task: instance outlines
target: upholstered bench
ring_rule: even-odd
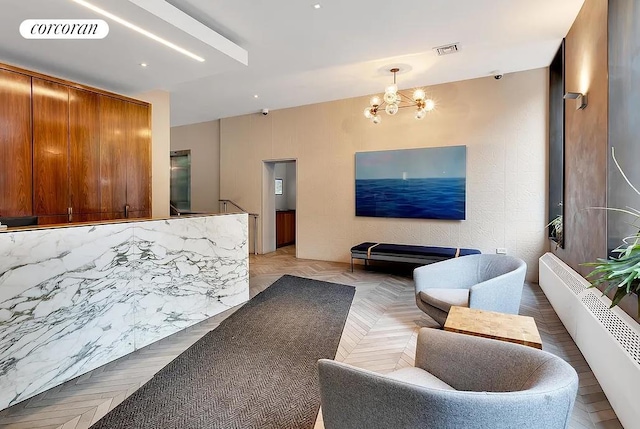
[[[410,263],[423,265],[463,256],[482,253],[476,249],[410,245],[368,242],[364,242],[351,248],[351,271],[353,271],[353,259],[363,259],[366,267],[369,260],[375,260]]]

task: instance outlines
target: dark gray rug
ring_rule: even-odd
[[[317,359],[334,357],[355,291],[354,287],[285,275],[251,300],[165,367],[151,380],[94,425],[91,429],[232,429],[266,428],[289,429],[313,428],[320,402],[317,374]]]

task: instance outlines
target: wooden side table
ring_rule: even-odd
[[[532,317],[500,313],[468,308],[464,307],[452,306],[450,310],[444,326],[445,331],[455,332],[515,343],[540,349],[542,349],[542,341],[536,325],[535,321]]]

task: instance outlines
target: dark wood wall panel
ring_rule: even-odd
[[[0,128],[0,217],[10,217],[27,216],[32,214],[32,194],[31,109],[31,77],[0,69],[0,117],[2,121]]]
[[[568,92],[588,92],[588,106],[583,110],[575,110],[575,100],[566,100],[565,121],[565,152],[564,249],[555,249],[555,253],[575,270],[585,276],[591,269],[580,264],[607,256],[606,231],[606,213],[588,208],[606,206],[607,176],[608,96],[607,61],[607,0],[586,0],[565,41],[565,87]]]
[[[124,217],[124,213],[127,202],[126,186],[127,174],[127,119],[123,113],[127,111],[128,102],[100,95],[100,157],[101,161],[100,172],[101,184],[100,193],[102,213],[111,214],[115,217],[105,215],[105,219]]]
[[[69,144],[69,96],[68,87],[60,84],[39,79],[33,77],[32,90],[33,116],[33,172],[34,194],[34,211],[36,215],[66,215],[69,207]]]
[[[70,185],[70,205],[73,210],[73,221],[80,221],[78,216],[82,214],[100,213],[101,209],[100,190],[100,134],[99,101],[97,94],[86,91],[71,88],[69,97],[70,123],[70,155],[69,164],[71,173],[69,177]]]
[[[150,211],[150,197],[151,179],[150,175],[151,161],[151,129],[149,107],[131,103],[127,103],[127,115],[128,123],[127,130],[128,134],[127,155],[127,202],[130,211],[141,212]]]

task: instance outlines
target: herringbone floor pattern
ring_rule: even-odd
[[[382,373],[413,364],[418,328],[424,326],[434,326],[433,322],[415,306],[411,278],[406,275],[393,275],[360,269],[351,274],[347,264],[295,259],[295,247],[287,247],[267,255],[250,256],[250,283],[252,296],[262,291],[282,275],[288,274],[356,286],[356,294],[335,359]],[[0,429],[86,429],[151,378],[155,373],[232,313],[232,309],[32,398],[0,412]],[[592,372],[543,294],[537,285],[526,285],[520,313],[534,317],[542,337],[544,349],[562,357],[574,366],[579,373],[580,385],[570,427],[574,429],[597,428],[622,428]],[[320,414],[315,428],[322,429],[322,418]]]

